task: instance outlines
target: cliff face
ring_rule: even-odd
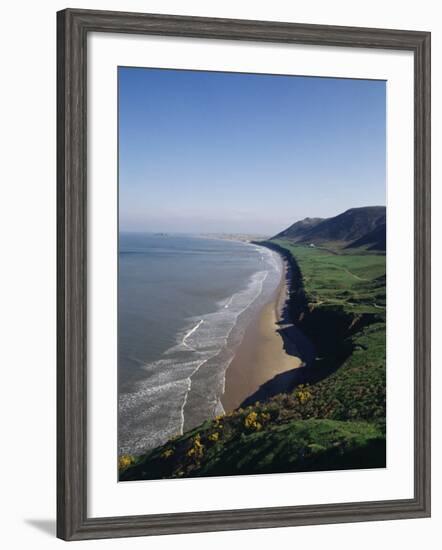
[[[292,282],[289,299],[289,311],[292,322],[309,338],[315,347],[317,356],[325,356],[329,358],[335,358],[337,362],[348,356],[352,350],[352,345],[349,338],[370,324],[380,320],[379,314],[366,312],[352,312],[339,305],[326,305],[313,303],[305,291],[303,277],[299,266],[294,256],[285,248],[271,241],[260,242],[260,246],[265,246],[279,253],[289,265],[290,269]]]

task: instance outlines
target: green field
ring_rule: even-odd
[[[295,258],[302,272],[304,289],[311,303],[318,305],[323,304],[344,306],[348,311],[359,312],[377,312],[385,309],[385,287],[386,259],[384,254],[367,253],[356,249],[352,252],[342,253],[335,253],[316,247],[292,244],[288,241],[274,240],[273,242],[289,251]]]
[[[262,245],[278,249],[292,265],[292,287],[289,308],[292,320],[313,343],[317,352],[315,362],[301,370],[305,379],[285,392],[211,420],[143,456],[120,458],[120,479],[125,480],[304,471],[385,467],[385,298],[385,255],[369,253],[361,249],[340,251],[329,242],[327,249],[298,245],[285,241],[271,241]]]

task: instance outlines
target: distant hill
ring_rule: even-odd
[[[311,229],[317,225],[325,219],[323,218],[310,218],[308,217],[295,223],[274,237],[272,238],[288,238],[292,240],[298,240],[302,239],[305,234]]]
[[[368,250],[377,250],[386,251],[386,224],[384,223],[378,226],[372,231],[348,245],[347,248],[354,248],[364,246],[366,246]]]
[[[365,246],[372,250],[385,250],[386,207],[382,206],[370,206],[350,209],[334,217],[325,219],[317,218],[307,218],[296,223],[272,238],[283,238],[297,242],[303,242],[317,244],[329,242],[341,242],[348,247]]]

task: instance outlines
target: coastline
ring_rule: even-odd
[[[303,362],[297,354],[297,346],[293,339],[293,334],[287,335],[287,328],[290,324],[287,318],[287,308],[289,297],[291,279],[289,267],[284,257],[280,254],[283,264],[280,283],[270,298],[263,306],[248,326],[225,375],[225,389],[221,400],[224,410],[228,413],[241,406],[241,404],[256,393],[263,390],[263,386],[278,378],[278,376],[303,366]],[[278,380],[278,388],[281,392],[281,385],[288,387],[288,380]]]
[[[321,300],[315,309],[309,306],[304,276],[319,272],[319,289],[321,284],[320,275],[328,270],[329,257],[316,256],[312,266],[310,249],[295,247],[296,257],[287,246],[288,254],[282,246],[280,252],[287,267],[272,284],[272,293],[266,295],[266,304],[255,308],[255,324],[273,310],[278,326],[267,323],[267,333],[282,337],[286,353],[300,356],[304,362],[302,366],[276,375],[238,405],[234,402],[225,416],[213,418],[146,454],[129,458],[131,465],[120,467],[120,481],[190,477],[223,476],[330,470],[386,468],[385,405],[386,393],[385,314],[374,307],[371,299],[367,301],[363,313],[350,302],[343,303],[340,308],[328,308]],[[244,378],[257,375],[252,363],[243,364],[245,371],[241,372],[237,353],[237,370],[230,373],[231,388],[225,395],[231,398],[233,390],[244,391]],[[385,258],[379,262],[375,256],[365,254],[366,263],[385,273]],[[371,292],[377,295],[386,285],[375,270],[366,286],[377,280],[378,286]],[[297,384],[309,384],[309,388],[291,394]],[[278,252],[278,243],[265,242],[261,244]],[[252,340],[250,345],[254,351],[260,345]],[[352,268],[352,257],[345,255],[346,260]],[[306,448],[316,448],[314,453],[306,452]],[[315,359],[315,348],[320,360]]]

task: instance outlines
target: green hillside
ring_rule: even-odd
[[[120,480],[168,478],[172,477],[245,474],[381,467],[385,466],[385,256],[359,249],[340,251],[329,242],[323,249],[284,240],[272,240],[261,244],[277,250],[286,257],[290,267],[292,282],[289,310],[293,323],[314,343],[317,358],[314,363],[297,370],[297,381],[285,392],[210,421],[143,456],[120,458]]]

